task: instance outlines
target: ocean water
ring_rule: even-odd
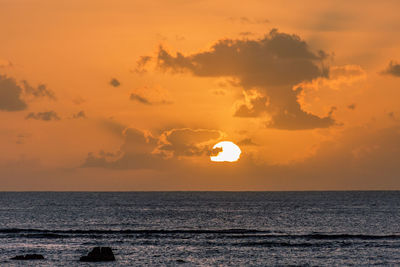
[[[0,266],[106,266],[165,266],[274,266],[299,265],[303,266],[400,265],[400,192],[391,191],[387,192],[126,192],[110,193],[100,192],[0,192]],[[94,246],[111,246],[118,261],[111,263],[80,264],[79,257],[86,254]],[[45,261],[18,262],[10,260],[13,255],[39,253],[44,255]]]

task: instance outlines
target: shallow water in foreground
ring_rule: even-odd
[[[113,248],[118,265],[135,266],[147,265],[228,266],[316,265],[321,266],[344,265],[400,265],[400,192],[125,192],[121,193],[51,192],[0,192],[0,266],[24,266],[27,262],[10,261],[11,257],[22,254],[39,253],[45,255],[46,261],[29,261],[30,266],[79,266],[79,257],[85,254],[94,246],[109,246]],[[92,266],[115,266],[115,263],[97,263]]]

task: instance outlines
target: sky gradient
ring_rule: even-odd
[[[398,17],[399,1],[247,1],[182,1],[104,1],[0,0],[0,148],[0,190],[98,190],[102,191],[155,190],[400,190],[400,21]],[[239,162],[229,163],[211,162],[212,148],[217,141],[232,141],[240,147],[242,154]]]

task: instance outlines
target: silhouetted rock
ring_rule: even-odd
[[[25,256],[23,255],[18,255],[10,259],[13,260],[43,260],[44,258],[44,256],[40,254],[26,254]]]
[[[91,252],[89,252],[87,256],[82,256],[79,261],[88,262],[109,261],[115,261],[115,258],[111,248],[109,247],[94,247]]]

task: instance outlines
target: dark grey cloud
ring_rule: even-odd
[[[32,98],[39,98],[46,97],[52,100],[56,100],[55,93],[51,90],[44,84],[40,84],[36,87],[31,86],[26,80],[22,80],[21,83],[17,83],[17,82],[14,78],[3,75],[0,74],[0,110],[7,111],[16,111],[25,110],[28,106],[26,101]]]
[[[207,156],[216,156],[221,152],[223,151],[222,147],[216,147],[218,148],[213,148],[210,150],[209,151],[207,154]]]
[[[98,121],[100,127],[107,131],[108,132],[118,137],[123,137],[124,135],[124,131],[127,127],[127,126],[117,121],[112,118],[107,118],[109,119],[102,119]]]
[[[382,74],[386,74],[391,75],[396,77],[400,77],[400,64],[396,63],[398,62],[391,61],[389,64],[389,65],[382,73]]]
[[[124,141],[118,152],[107,152],[101,151],[97,154],[89,153],[85,161],[81,167],[91,167],[117,169],[162,169],[169,168],[182,156],[196,156],[209,155],[220,152],[212,150],[213,141],[221,137],[223,134],[216,130],[194,129],[185,128],[179,129],[172,129],[164,131],[160,136],[155,137],[151,134],[132,128],[128,128],[123,131]]]
[[[95,155],[94,153],[90,152],[89,152],[87,157],[86,157],[85,161],[81,166],[81,167],[86,168],[111,168],[112,166],[112,162],[108,161],[106,157],[102,155]]]
[[[124,131],[124,142],[119,151],[115,152],[116,153],[100,151],[97,155],[93,153],[89,153],[85,161],[81,167],[94,167],[99,168],[122,169],[159,169],[165,165],[165,160],[159,155],[153,154],[152,151],[157,147],[157,139],[139,130],[131,128],[129,128]]]
[[[113,153],[101,151],[96,154],[89,154],[83,167],[90,167],[116,169],[151,169],[160,170],[159,174],[162,179],[171,179],[178,178],[187,183],[198,181],[207,176],[210,182],[214,178],[230,178],[223,181],[224,185],[235,178],[246,177],[246,181],[252,184],[250,190],[262,188],[272,190],[285,190],[289,188],[293,190],[322,190],[328,188],[336,190],[355,190],[380,188],[382,189],[399,188],[398,182],[400,158],[400,130],[399,126],[378,130],[368,125],[361,127],[345,129],[343,133],[337,138],[323,142],[316,151],[314,156],[288,164],[281,164],[259,163],[249,154],[231,167],[238,166],[230,172],[223,166],[217,169],[213,164],[199,168],[198,164],[190,165],[172,158],[168,159],[160,157],[152,152],[159,139],[150,137],[144,132],[132,129],[127,132],[126,147],[120,149],[123,153]]]
[[[198,156],[211,153],[212,147],[218,140],[222,138],[223,134],[219,130],[197,129],[184,128],[180,129],[173,129],[165,132],[161,135],[159,145],[156,150],[161,154],[169,157],[172,156],[178,157],[181,156]]]
[[[354,102],[353,104],[348,105],[347,108],[351,110],[355,110],[357,106]]]
[[[73,114],[72,118],[75,119],[83,118],[87,118],[85,113],[82,109],[82,111],[80,111],[75,114]]]
[[[151,102],[146,98],[134,93],[133,92],[130,96],[130,100],[137,101],[143,104],[150,105],[151,105]]]
[[[140,74],[146,73],[147,72],[146,67],[148,63],[152,60],[152,57],[150,56],[142,56],[137,60],[135,69],[132,70],[132,72]]]
[[[27,119],[31,119],[47,121],[58,120],[60,120],[60,118],[56,112],[54,111],[47,111],[45,112],[36,112],[38,113],[31,112],[24,118]]]
[[[131,93],[130,98],[130,100],[139,102],[140,103],[147,105],[165,105],[172,104],[172,102],[165,100],[157,101],[153,101],[145,97],[135,93]]]
[[[109,83],[111,86],[115,87],[119,87],[121,84],[116,78],[112,78]]]
[[[266,97],[260,96],[254,97],[256,98],[251,99],[249,105],[247,104],[241,104],[236,110],[234,114],[234,116],[239,117],[258,117],[267,111],[268,107],[268,102],[267,104],[268,98]]]
[[[310,113],[304,112],[298,113],[296,110],[295,113],[289,113],[291,112],[277,114],[271,122],[267,122],[266,125],[268,128],[272,128],[286,130],[305,130],[317,128],[326,128],[331,126],[335,124],[334,119],[330,116],[323,117],[319,117]]]
[[[0,110],[5,111],[18,111],[23,110],[27,108],[27,104],[22,98],[23,89],[17,84],[16,80],[10,77],[4,75],[0,75]]]
[[[337,124],[332,117],[333,113],[338,109],[336,107],[332,107],[327,116],[323,117],[319,117],[310,113],[304,111],[300,113],[297,111],[300,110],[300,104],[296,103],[298,106],[297,108],[293,108],[293,110],[286,110],[285,112],[275,115],[274,119],[267,123],[266,125],[268,128],[272,128],[286,130],[307,130],[317,128],[326,128],[330,126]]]
[[[238,85],[245,90],[257,90],[260,95],[259,99],[254,99],[250,106],[241,106],[234,116],[249,117],[260,116],[267,112],[271,117],[271,121],[267,124],[273,128],[293,130],[302,129],[325,128],[335,124],[334,119],[329,115],[325,117],[320,117],[303,111],[298,101],[298,95],[303,89],[299,88],[293,89],[297,84],[317,78],[329,76],[329,68],[324,66],[324,61],[327,57],[326,53],[322,51],[315,52],[311,50],[305,41],[301,40],[299,36],[282,33],[273,30],[263,38],[252,40],[236,40],[228,39],[220,40],[207,51],[186,56],[179,52],[174,57],[161,46],[158,53],[157,64],[163,71],[184,72],[189,72],[196,76],[203,77],[228,77],[238,79]],[[263,102],[264,98],[269,100],[267,104]]]
[[[77,97],[73,99],[72,102],[76,105],[80,105],[84,103],[85,102],[87,101],[83,98],[81,97]]]
[[[238,142],[237,143],[238,146],[258,146],[257,144],[253,142],[251,138],[246,138],[244,139],[243,139]]]
[[[323,52],[316,54],[311,51],[306,43],[297,36],[280,33],[276,30],[272,30],[268,35],[261,39],[255,40],[235,40],[227,39],[217,42],[209,51],[186,56],[178,52],[176,56],[172,56],[161,46],[158,55],[158,65],[165,70],[170,69],[177,71],[191,71],[195,76],[210,77],[218,77],[222,76],[231,77],[236,77],[240,79],[240,85],[247,89],[257,87],[267,87],[281,85],[289,85],[291,86],[303,81],[309,81],[315,78],[327,75],[328,68],[322,68],[318,65],[327,55]]]
[[[22,83],[26,94],[29,95],[30,95],[36,98],[44,97],[48,97],[49,99],[56,100],[55,93],[51,90],[44,84],[39,84],[36,88],[32,86],[25,80],[23,80]]]
[[[214,94],[218,96],[222,96],[226,95],[226,90],[222,89],[217,89],[212,91],[213,93]]]

